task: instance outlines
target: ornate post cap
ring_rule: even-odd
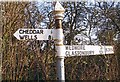
[[[55,17],[54,15],[55,19],[63,19],[64,15],[63,15],[65,10],[59,2],[57,1],[55,6],[54,13]]]

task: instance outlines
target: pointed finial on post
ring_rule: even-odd
[[[55,6],[54,13],[55,17],[54,15],[55,19],[63,19],[64,15],[63,15],[65,11],[65,10],[59,2],[57,1]]]

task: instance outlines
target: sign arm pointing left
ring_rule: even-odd
[[[54,38],[53,29],[29,29],[21,28],[23,29],[18,29],[13,35],[19,40],[51,40],[52,38],[53,36]],[[54,28],[54,30],[55,30],[55,29]],[[56,30],[57,30],[57,29],[56,28]]]

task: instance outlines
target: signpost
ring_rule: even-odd
[[[64,59],[65,57],[80,56],[98,55],[112,54],[114,53],[113,48],[113,46],[107,46],[91,45],[63,45],[63,37],[64,37],[63,33],[62,24],[63,14],[65,10],[64,9],[58,1],[55,6],[54,14],[56,29],[28,29],[22,28],[17,30],[14,34],[15,37],[19,40],[48,40],[53,39],[55,42],[55,46],[57,53],[56,51],[57,59],[57,76],[58,80],[62,81],[63,82],[65,81],[64,63]]]

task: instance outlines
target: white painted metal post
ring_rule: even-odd
[[[64,66],[64,61],[65,53],[64,55],[65,50],[65,46],[63,44],[63,33],[62,24],[63,14],[65,10],[64,9],[59,2],[56,2],[54,13],[55,17],[54,15],[55,19],[55,23],[57,31],[56,29],[55,32],[55,45],[56,49],[57,53],[56,51],[57,57],[57,76],[58,80],[63,81],[61,82],[65,81],[65,77]]]

